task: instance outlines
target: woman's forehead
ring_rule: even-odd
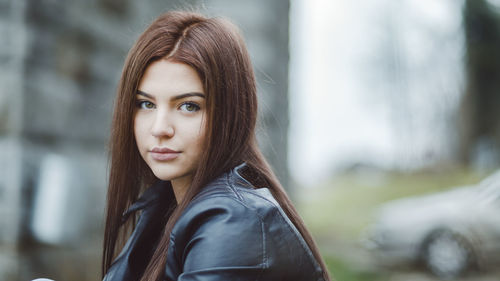
[[[138,89],[143,92],[154,96],[167,94],[170,95],[176,95],[193,92],[198,93],[204,93],[203,84],[198,75],[195,69],[188,65],[183,63],[175,62],[163,59],[151,63],[147,68],[140,82]]]

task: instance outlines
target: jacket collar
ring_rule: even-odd
[[[174,197],[173,191],[170,185],[165,181],[159,180],[154,184],[146,189],[140,197],[122,214],[122,223],[124,223],[132,213],[146,208],[158,202],[167,202],[173,199]]]

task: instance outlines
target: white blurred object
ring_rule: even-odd
[[[55,281],[51,279],[42,278],[39,278],[31,280],[32,281]]]
[[[34,235],[39,241],[51,244],[59,244],[71,241],[78,235],[82,225],[82,215],[85,198],[81,188],[78,188],[81,181],[78,178],[77,169],[69,157],[55,154],[47,154],[41,162],[40,171],[33,210],[32,230]]]

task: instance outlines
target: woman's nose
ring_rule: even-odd
[[[154,137],[166,137],[170,138],[174,136],[175,132],[174,128],[169,119],[166,112],[158,111],[155,117],[154,123],[153,123],[152,127],[151,132]]]

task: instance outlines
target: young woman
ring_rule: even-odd
[[[111,160],[103,256],[103,280],[330,280],[325,266],[310,234],[258,148],[255,137],[255,128],[257,113],[257,98],[254,74],[245,45],[235,26],[224,20],[187,12],[167,12],[154,21],[141,36],[130,51],[125,63],[117,94],[111,137]]]

